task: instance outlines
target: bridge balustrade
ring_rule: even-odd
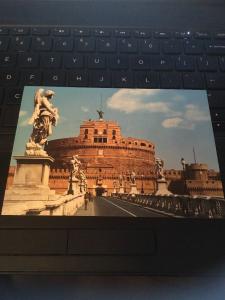
[[[149,195],[141,194],[137,195],[121,194],[114,194],[113,197],[119,198],[125,201],[148,208],[167,213],[171,215],[183,217],[202,218],[225,218],[225,199],[218,197],[203,196],[177,195],[162,195],[164,196],[156,195]]]

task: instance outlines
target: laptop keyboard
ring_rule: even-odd
[[[88,28],[52,27],[0,27],[0,145],[0,154],[10,154],[18,116],[19,107],[24,85],[66,86],[117,87],[154,88],[175,89],[192,89],[225,90],[225,32],[211,32],[202,31],[188,32],[176,31],[172,32],[143,29]],[[225,137],[225,92],[223,100],[212,109],[214,133],[220,137]]]

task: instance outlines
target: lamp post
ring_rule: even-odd
[[[69,187],[67,193],[69,195],[74,195],[73,187],[72,184],[73,170],[71,164],[70,166],[70,170],[69,183]]]
[[[140,184],[142,184],[141,189],[141,194],[144,194],[143,181],[144,175],[142,173],[141,178],[142,183]]]
[[[187,195],[187,191],[186,176],[186,163],[184,159],[185,158],[181,158],[181,162],[183,170],[183,174],[184,186],[184,194],[186,193]],[[183,207],[184,215],[187,216],[189,215],[189,206],[187,198],[183,199]]]

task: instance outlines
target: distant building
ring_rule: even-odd
[[[54,186],[56,183],[56,178],[60,178],[62,173],[58,170],[68,168],[68,163],[73,155],[78,154],[87,177],[88,183],[88,188],[94,195],[100,187],[104,188],[108,195],[114,191],[115,181],[118,186],[119,175],[122,175],[124,184],[125,191],[129,192],[130,176],[133,170],[136,174],[136,178],[137,186],[140,190],[143,183],[146,193],[153,193],[155,189],[155,147],[154,143],[148,140],[140,139],[132,137],[123,137],[119,124],[115,121],[105,120],[102,117],[97,120],[92,120],[84,121],[80,127],[80,134],[76,137],[66,138],[49,141],[46,151],[55,159],[50,178],[50,185],[54,180]],[[61,184],[53,189],[61,189]]]
[[[64,193],[68,186],[69,172],[69,163],[73,155],[78,154],[87,178],[88,189],[93,195],[105,193],[110,196],[115,190],[119,192],[119,177],[123,177],[124,192],[129,194],[130,188],[130,174],[135,171],[137,188],[139,192],[144,191],[145,194],[151,194],[155,192],[157,187],[156,181],[155,158],[155,145],[152,141],[131,137],[124,137],[121,131],[121,127],[116,121],[106,120],[103,119],[103,112],[99,111],[99,119],[83,121],[80,127],[80,131],[78,136],[53,140],[49,142],[46,148],[47,153],[55,159],[54,163],[51,168],[49,187],[59,193]],[[181,170],[165,170],[165,174],[168,184],[168,189],[175,194],[223,196],[223,191],[219,173],[213,170],[208,170],[207,164],[186,164],[185,171]],[[11,185],[14,172],[14,167],[10,167],[7,185]]]

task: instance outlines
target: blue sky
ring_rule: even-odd
[[[53,139],[67,137],[72,137],[78,135],[80,125],[83,120],[94,119],[98,118],[96,110],[100,108],[102,103],[102,108],[105,113],[103,118],[111,120],[116,120],[121,126],[122,132],[124,136],[128,136],[147,139],[156,144],[156,155],[162,158],[165,162],[165,167],[180,169],[180,160],[183,156],[188,164],[193,162],[193,147],[195,147],[196,156],[198,162],[207,163],[209,167],[218,170],[218,164],[208,106],[207,96],[206,91],[174,90],[125,89],[100,88],[78,88],[56,87],[43,87],[46,89],[50,89],[54,90],[56,94],[52,103],[59,109],[60,119],[56,128],[53,128],[53,135],[48,139]],[[22,101],[18,126],[13,151],[13,155],[23,155],[25,146],[32,130],[32,126],[28,125],[28,121],[33,111],[33,101],[35,90],[39,87],[25,87]]]

